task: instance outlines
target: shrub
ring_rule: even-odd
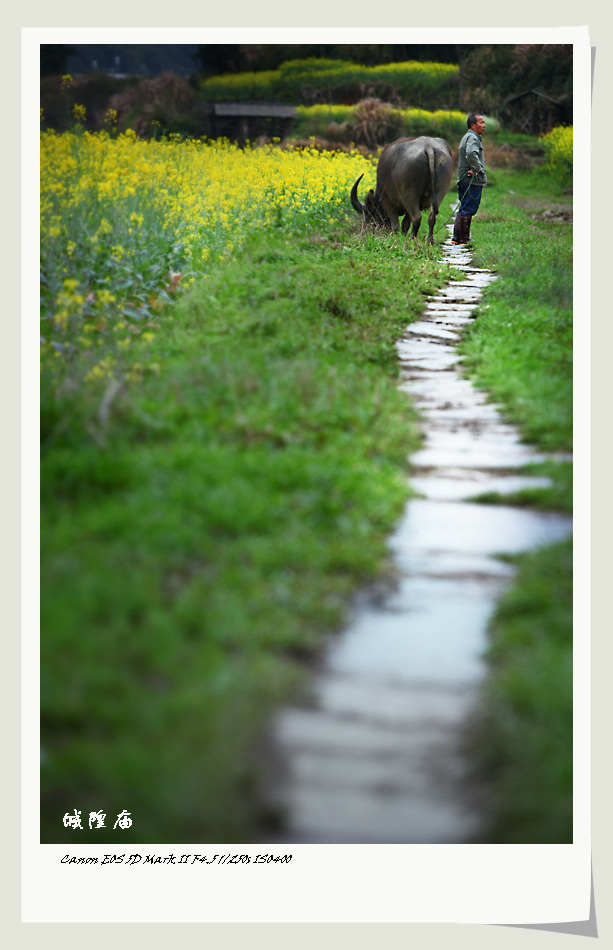
[[[283,63],[278,70],[262,73],[245,73],[211,77],[200,85],[201,95],[208,100],[247,98],[277,98],[285,102],[312,105],[320,103],[353,104],[364,98],[380,98],[398,105],[416,103],[425,108],[437,108],[456,98],[458,79],[458,67],[450,64],[419,62],[396,63],[370,67],[358,65],[342,60],[308,59]]]
[[[548,169],[562,182],[572,181],[573,165],[573,126],[557,126],[549,133],[541,137],[540,141],[545,149]]]
[[[349,60],[320,58],[311,57],[306,59],[298,60],[292,60],[282,63],[279,67],[279,73],[286,79],[334,70],[351,68],[355,65]]]
[[[200,87],[201,94],[204,99],[210,101],[250,99],[265,99],[274,97],[278,71],[264,71],[262,72],[250,72],[210,77],[203,82]]]
[[[355,108],[353,121],[351,125],[352,137],[354,141],[372,146],[386,138],[396,137],[396,132],[392,132],[392,127],[398,124],[394,120],[396,116],[391,108],[376,98],[368,98],[361,101]]]
[[[109,104],[116,114],[119,127],[125,129],[129,124],[139,136],[145,136],[150,133],[153,120],[166,127],[188,110],[194,98],[194,92],[186,80],[171,73],[166,73],[143,81],[136,86],[126,89],[112,97]]]
[[[422,109],[396,109],[378,99],[369,98],[359,102],[356,106],[326,105],[298,106],[298,116],[294,133],[297,138],[324,137],[347,144],[351,142],[364,143],[370,146],[385,144],[404,135],[412,136],[429,135],[442,137],[451,141],[462,136],[466,129],[466,118],[464,113],[448,110],[429,111]],[[490,119],[487,127],[491,127]]]

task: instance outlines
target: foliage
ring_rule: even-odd
[[[63,44],[40,44],[40,76],[43,77],[51,75],[55,76],[59,76],[67,72],[68,66],[67,66],[70,55],[74,52],[74,48]]]
[[[398,134],[393,130],[393,119],[392,110],[375,98],[368,98],[362,100],[356,105],[351,130],[352,139],[358,142],[362,142],[369,146],[375,145],[383,141],[396,138]]]
[[[208,77],[199,87],[201,96],[205,99],[211,101],[223,100],[258,99],[273,99],[277,94],[277,90],[279,75],[278,71],[262,71],[258,72],[231,73],[225,75]]]
[[[394,235],[360,234],[347,197],[352,182],[364,171],[372,184],[375,166],[360,155],[278,148],[238,149],[226,143],[84,134],[41,135],[41,373],[42,497],[41,636],[42,840],[75,840],[60,820],[71,807],[133,811],[126,841],[248,841],[261,816],[255,793],[255,740],[261,725],[303,675],[298,660],[313,656],[344,617],[352,592],[385,569],[385,538],[407,497],[406,460],[420,438],[410,407],[396,388],[395,340],[449,273],[432,250]],[[465,364],[539,445],[566,450],[571,445],[571,242],[569,225],[541,215],[559,195],[544,171],[522,176],[494,173],[473,227],[478,263],[498,269],[505,279],[487,289],[487,307],[465,340]],[[489,694],[491,749],[504,754],[486,767],[499,815],[500,839],[565,840],[568,811],[568,691],[554,692],[568,672],[568,558],[558,547],[547,561],[529,561],[528,583],[552,576],[550,604],[542,592],[515,590],[515,605],[524,603],[519,664],[505,642],[492,660],[501,674]],[[549,741],[541,724],[553,709],[559,729]],[[521,784],[525,793],[508,824],[508,803]],[[539,825],[545,794],[556,824]],[[519,609],[502,610],[497,630]]]
[[[406,459],[419,437],[406,397],[397,391],[395,339],[446,275],[433,250],[389,235],[361,236],[347,197],[351,181],[370,166],[360,155],[234,148],[226,144],[85,135],[42,136],[44,304],[42,366],[42,591],[41,642],[42,840],[74,840],[61,823],[65,810],[130,810],[134,821],[123,841],[248,841],[256,821],[254,742],[262,723],[303,674],[297,660],[314,653],[340,621],[354,589],[378,574],[385,565],[385,542],[407,494]],[[169,268],[185,269],[173,291]],[[112,828],[96,832],[98,842],[113,840]]]
[[[462,67],[462,73],[465,95],[464,107],[474,109],[474,103],[478,103],[478,109],[496,113],[503,101],[514,95],[533,89],[557,99],[572,97],[573,68],[573,45],[553,44],[502,44],[488,45],[474,45],[465,55]]]
[[[565,185],[572,184],[573,162],[573,127],[557,126],[551,132],[540,139],[546,153],[549,170]]]
[[[531,172],[527,184],[523,175],[498,169],[485,191],[481,207],[472,224],[476,244],[475,263],[498,270],[504,279],[496,282],[487,290],[487,319],[475,321],[463,346],[467,368],[476,375],[478,385],[490,391],[495,399],[502,402],[510,418],[520,425],[526,438],[551,451],[572,451],[572,225],[560,215],[558,220],[549,208],[560,206],[555,200],[560,186],[543,170]]]
[[[171,73],[167,73],[145,80],[136,85],[128,87],[112,96],[108,105],[116,112],[119,129],[132,128],[141,138],[151,134],[153,124],[170,132],[169,126],[179,123],[183,131],[187,132],[190,120],[188,113],[195,97],[194,91],[186,80]],[[195,130],[196,124],[192,121],[192,126]]]
[[[85,107],[87,115],[86,128],[91,131],[104,128],[104,117],[114,96],[136,88],[139,84],[135,78],[124,79],[101,74],[87,77],[76,77],[71,92],[68,98],[60,76],[48,76],[41,79],[40,90],[40,101],[46,117],[42,129],[52,129],[58,132],[72,129],[71,112],[72,104],[76,101]]]
[[[431,112],[421,109],[395,109],[379,100],[367,99],[354,106],[328,105],[298,106],[298,116],[293,136],[298,139],[320,136],[336,142],[347,144],[351,142],[382,145],[404,135],[414,136],[429,135],[446,138],[451,141],[462,136],[466,128],[466,116],[456,111],[439,110]],[[495,127],[496,123],[488,118],[488,130],[491,124]]]
[[[563,843],[572,841],[572,542],[565,542],[515,558],[519,575],[499,606],[491,624],[488,675],[470,742],[476,776],[483,786],[490,821],[482,839],[490,843]],[[526,175],[499,170],[489,177],[479,214],[472,219],[475,264],[495,269],[502,278],[486,288],[486,304],[462,344],[465,368],[519,426],[524,438],[548,451],[572,452],[572,239],[571,210],[560,203],[560,186],[544,168]],[[572,462],[551,460],[530,466],[530,473],[552,478],[553,488],[525,489],[503,502],[572,511]]]
[[[139,78],[170,71],[187,76],[194,51],[198,48],[201,82],[193,73],[190,82],[200,95],[186,107],[171,105],[156,116],[163,129],[196,136],[207,132],[203,100],[236,99],[277,99],[294,104],[354,105],[365,98],[378,98],[395,107],[418,107],[423,110],[475,109],[511,122],[511,118],[498,112],[507,97],[534,88],[563,104],[550,107],[560,114],[556,122],[572,123],[572,46],[557,45],[519,45],[377,46],[368,44],[316,46],[302,45],[214,44],[199,47],[164,45],[106,45],[76,46],[77,55],[69,58],[69,68],[85,74],[77,78],[79,101],[87,108],[87,129],[96,130],[103,128],[103,117],[109,107],[112,93],[139,86]],[[41,104],[50,126],[60,131],[71,126],[57,106],[57,80],[60,58],[41,82]],[[92,59],[99,60],[99,70],[111,70],[115,54],[121,56],[122,74],[109,75],[102,72],[88,73]],[[138,109],[120,122],[120,128],[135,127],[141,116]],[[62,49],[49,46],[40,50]],[[535,135],[545,127],[534,128]],[[128,72],[129,79],[118,78]],[[147,124],[153,117],[144,115]]]
[[[418,62],[394,63],[370,67],[337,60],[308,59],[303,61],[292,61],[281,64],[278,70],[259,73],[232,74],[211,77],[203,81],[200,87],[201,96],[207,100],[278,97],[282,101],[292,103],[314,104],[323,102],[351,104],[368,97],[376,97],[388,99],[398,105],[418,102],[422,108],[437,108],[450,103],[456,95],[458,71],[453,64]]]
[[[101,131],[105,126],[105,116],[110,108],[116,113],[116,120],[120,130],[131,129],[144,138],[152,134],[152,122],[170,131],[179,123],[183,132],[197,129],[199,121],[194,105],[195,93],[187,80],[171,73],[165,74],[140,81],[133,79],[118,79],[112,76],[98,75],[74,80],[71,88],[70,101],[83,106],[87,114],[86,128],[90,131]],[[57,131],[70,130],[72,126],[66,104],[65,90],[60,86],[58,78],[54,77],[41,83],[41,102],[46,118],[46,127]]]
[[[572,704],[573,685],[572,664],[572,539],[560,544],[516,557],[519,573],[516,583],[502,599],[490,624],[489,676],[482,700],[480,726],[472,741],[474,761],[481,781],[485,782],[489,801],[490,821],[485,838],[487,843],[530,844],[572,843],[573,727]]]
[[[438,62],[457,62],[456,46],[448,44],[421,44],[417,45],[399,44],[252,44],[232,45],[212,44],[199,46],[196,58],[202,75],[217,75],[235,72],[273,70],[288,61],[309,59],[316,60],[343,60],[367,66],[411,60]]]
[[[208,271],[212,262],[225,261],[238,252],[251,232],[282,223],[296,229],[328,223],[346,201],[353,179],[372,166],[359,154],[338,155],[312,150],[240,149],[225,142],[180,141],[176,136],[146,143],[130,132],[113,138],[106,133],[41,135],[41,332],[44,358],[70,377],[70,386],[79,386],[92,376],[125,381],[142,375],[152,365],[148,345],[161,326],[160,303],[175,293],[178,279],[185,288]]]

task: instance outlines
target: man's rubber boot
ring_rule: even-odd
[[[454,223],[454,230],[452,240],[452,244],[466,244],[470,239],[470,224],[472,219],[472,215],[466,215],[458,212]]]

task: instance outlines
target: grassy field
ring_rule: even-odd
[[[554,455],[550,462],[529,466],[530,473],[550,476],[553,488],[526,489],[506,498],[516,504],[571,513],[572,509],[572,333],[572,200],[564,190],[565,178],[537,170],[527,175],[501,169],[489,175],[480,211],[473,221],[476,265],[495,268],[503,279],[491,285],[486,294],[487,307],[463,343],[466,369],[480,387],[487,389],[520,429],[526,439]],[[569,541],[514,558],[519,571],[516,583],[502,601],[490,624],[489,676],[484,692],[480,725],[470,740],[477,777],[484,782],[491,818],[484,840],[503,843],[559,843],[572,841],[572,545]],[[500,496],[481,496],[483,502],[498,503]]]
[[[118,233],[108,235],[77,206],[72,213],[105,243],[99,274],[118,275],[111,263],[122,245],[128,274],[91,291],[91,252],[83,236],[70,257],[57,246],[76,230],[59,212],[48,283],[63,266],[69,270],[44,315],[42,394],[42,834],[45,841],[74,840],[74,832],[61,824],[66,811],[131,811],[134,822],[122,841],[247,841],[255,819],[253,745],[260,724],[304,673],[303,663],[340,623],[353,591],[386,569],[385,541],[407,498],[406,461],[418,438],[407,398],[397,392],[394,340],[423,307],[423,294],[445,283],[450,271],[436,262],[436,251],[390,236],[360,237],[358,219],[349,207],[348,188],[365,161],[359,156],[269,155],[296,172],[295,188],[258,152],[182,156],[176,145],[160,146],[142,157],[180,170],[163,203],[179,212],[185,188],[182,162],[233,183],[241,159],[250,187],[251,211],[235,228],[219,221],[215,253],[196,253],[200,246],[172,247],[165,266],[201,268],[184,292],[167,288],[138,302],[140,241],[150,241],[155,256],[156,228],[128,234],[133,215],[154,216],[149,194],[129,196],[119,221],[110,220],[110,202],[103,205],[105,219]],[[97,143],[109,168],[116,168],[124,148],[138,161],[140,142]],[[116,839],[112,827],[96,831],[96,842]],[[253,163],[265,164],[264,176],[248,178]],[[79,151],[75,175],[90,167]],[[158,242],[164,254],[172,236],[167,231]]]
[[[349,186],[364,170],[370,186],[374,167],[361,155],[253,149],[107,136],[45,134],[42,139],[41,241],[42,629],[41,641],[42,841],[73,841],[75,832],[62,826],[65,812],[104,810],[111,819],[94,841],[116,841],[111,821],[126,808],[134,824],[123,832],[125,842],[247,841],[260,816],[254,792],[255,741],[261,724],[304,674],[304,666],[344,618],[352,594],[386,570],[386,540],[407,499],[407,457],[419,444],[409,401],[397,391],[396,338],[422,312],[424,295],[447,283],[451,270],[436,262],[437,251],[396,236],[363,234],[348,201]],[[526,250],[540,264],[535,283],[547,283],[551,238],[571,229],[532,221],[508,190],[526,200],[538,200],[532,176],[513,178],[495,175],[474,228],[478,256],[506,277],[488,292],[488,319],[477,323],[465,346],[470,371],[500,399],[529,436],[548,448],[569,448],[568,313],[545,308],[564,276],[562,267],[540,297],[515,307]],[[563,465],[554,465],[556,491],[519,500],[567,509],[569,477]],[[507,349],[511,321],[521,342],[516,359]],[[487,763],[488,782],[500,767]]]

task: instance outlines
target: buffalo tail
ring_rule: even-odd
[[[437,203],[436,194],[435,169],[435,155],[434,150],[430,145],[426,149],[430,171],[431,185],[431,207],[434,213],[438,216],[439,208]]]

